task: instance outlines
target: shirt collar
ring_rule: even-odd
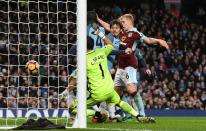
[[[137,28],[134,27],[129,30],[130,31],[137,31]]]
[[[96,50],[92,50],[88,52],[86,53],[89,54],[90,54],[94,52]]]

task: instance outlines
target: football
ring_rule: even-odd
[[[38,62],[34,60],[29,60],[26,64],[26,69],[28,73],[28,74],[35,75],[37,74],[40,66]]]

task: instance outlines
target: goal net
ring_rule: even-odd
[[[69,51],[73,45],[76,45],[77,41],[77,0],[51,0],[47,1],[41,0],[0,0],[0,119],[0,127],[3,128],[13,127],[23,123],[29,118],[46,117],[54,122],[59,124],[68,123],[69,114],[66,99],[59,99],[59,94],[64,91],[69,77],[73,70],[77,68],[78,61],[75,53],[70,54]],[[25,65],[29,60],[35,60],[41,65],[37,76],[30,75],[26,72]]]

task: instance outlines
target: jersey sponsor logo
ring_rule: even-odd
[[[94,57],[91,62],[91,65],[94,65],[96,62],[101,60],[104,59],[104,55],[99,55],[95,57]]]
[[[129,34],[128,32],[128,37],[132,37],[132,33],[133,34],[131,31]]]
[[[126,47],[127,43],[121,42],[120,42],[121,45],[125,45]]]

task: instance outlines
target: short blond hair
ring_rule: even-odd
[[[134,18],[132,14],[125,14],[119,17],[120,22],[123,18],[125,18],[131,20],[134,25]]]

